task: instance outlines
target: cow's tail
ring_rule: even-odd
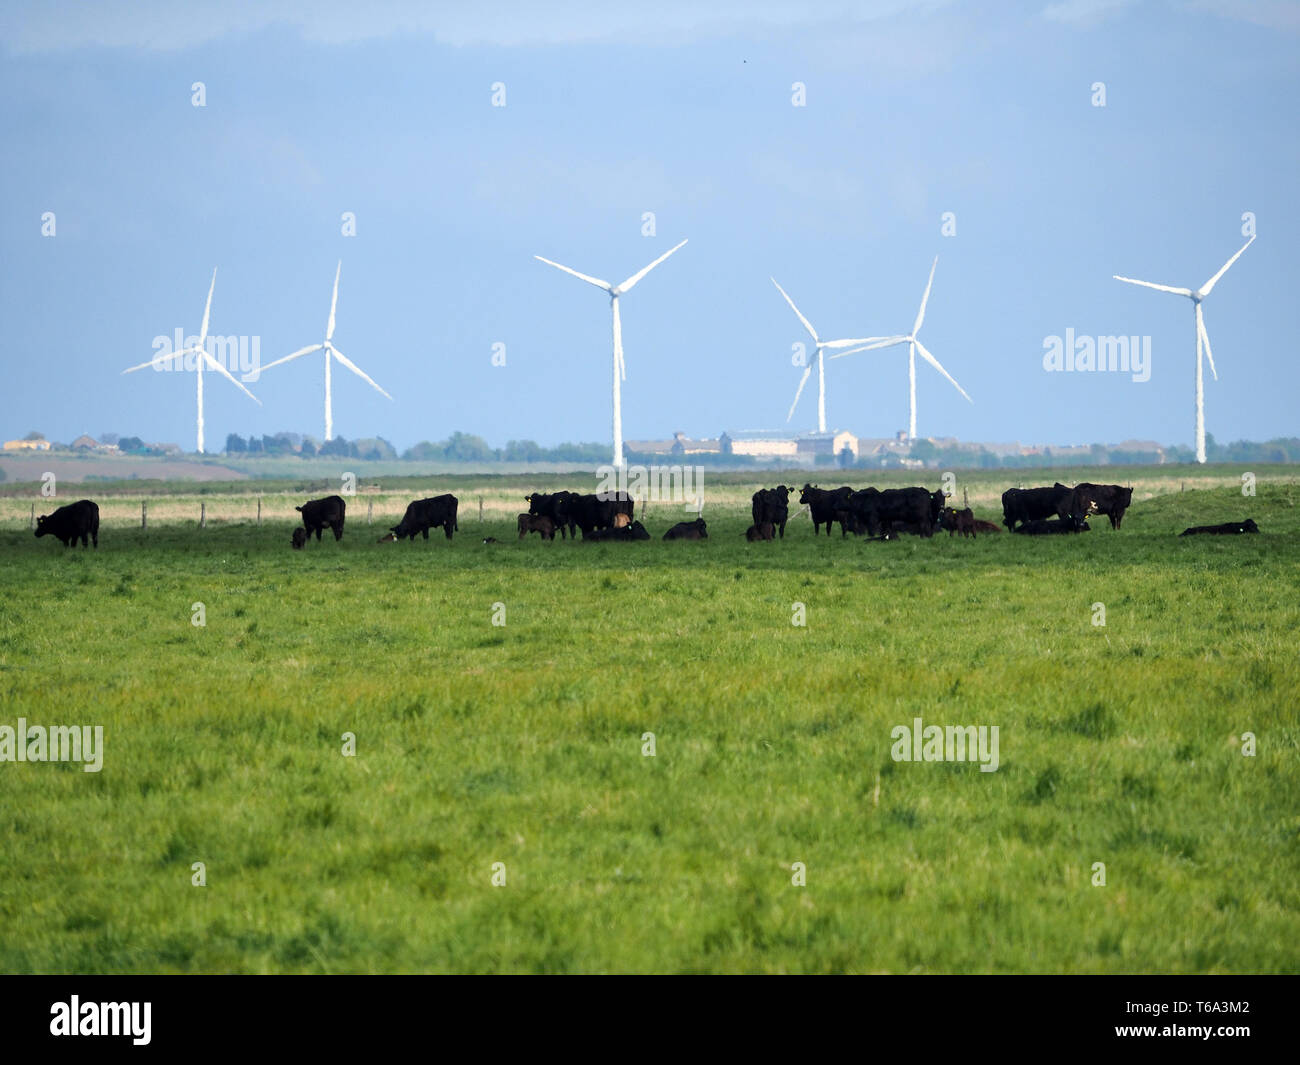
[[[299,512],[303,512],[303,507],[301,506],[296,506],[294,509]]]

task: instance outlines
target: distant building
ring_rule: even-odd
[[[96,440],[88,435],[82,435],[77,438],[69,445],[71,450],[80,451],[97,450],[100,446]]]
[[[46,451],[50,450],[51,445],[49,441],[43,440],[16,440],[6,441],[3,446],[5,451],[18,451],[25,450]]]
[[[672,439],[664,440],[625,441],[625,449],[636,454],[659,456],[674,456],[723,453],[723,441],[719,439],[693,439],[686,437],[682,431],[674,432]]]
[[[796,438],[797,455],[801,458],[812,459],[821,456],[831,456],[837,458],[847,449],[851,453],[853,462],[857,459],[859,452],[859,438],[846,431],[814,432],[799,434]]]

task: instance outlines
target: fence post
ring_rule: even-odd
[[[29,518],[29,531],[34,529],[34,523],[35,519],[34,510],[34,502],[31,505],[31,512]]]
[[[141,529],[147,529],[147,500],[142,500],[141,505]]]
[[[373,500],[367,500],[367,525],[372,524],[373,508]]]
[[[206,528],[206,506],[205,502],[201,502],[200,525],[200,529]]]
[[[479,498],[479,519],[480,525],[483,521],[484,513],[484,503],[483,498],[481,495]]]
[[[262,522],[262,497],[259,493],[257,504],[257,523],[260,528]]]

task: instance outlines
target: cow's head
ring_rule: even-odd
[[[801,492],[799,502],[802,505],[809,505],[812,501],[813,493],[819,491],[813,486],[806,483]]]
[[[37,518],[37,522],[34,535],[38,538],[48,534],[52,534],[53,530],[49,527],[48,523],[49,515],[42,515]]]
[[[1248,518],[1242,524],[1242,531],[1250,533],[1258,533],[1259,529],[1257,525],[1253,520]]]

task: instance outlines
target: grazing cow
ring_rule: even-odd
[[[84,549],[92,541],[96,550],[99,524],[99,507],[92,501],[84,499],[56,509],[52,514],[38,516],[34,535],[38,538],[51,534],[61,541],[65,547],[74,546],[79,538]]]
[[[650,540],[650,535],[641,522],[634,520],[627,525],[594,530],[584,535],[584,541],[635,541]]]
[[[1196,535],[1200,534],[1223,535],[1249,533],[1259,533],[1259,528],[1253,519],[1248,518],[1241,522],[1230,522],[1217,525],[1208,526],[1190,527],[1183,531],[1180,536]]]
[[[663,540],[701,540],[707,538],[707,528],[705,520],[700,517],[693,521],[679,523],[671,527],[664,535]]]
[[[306,543],[308,538],[305,528],[299,526],[294,529],[292,534],[291,543],[292,547],[296,550],[301,550]]]
[[[550,518],[563,539],[567,536],[576,536],[577,524],[568,512],[569,501],[575,494],[567,491],[560,491],[552,494],[533,493],[525,497],[530,506],[529,513],[536,516],[544,516]]]
[[[948,529],[950,537],[955,533],[960,533],[963,538],[976,536],[975,520],[969,507],[959,511],[949,506],[943,512],[943,525]]]
[[[336,541],[341,540],[343,534],[346,506],[342,497],[334,495],[320,499],[311,501],[300,507],[294,508],[302,514],[302,521],[308,537],[314,532],[319,542],[323,529],[328,527],[333,531]]]
[[[847,486],[832,490],[821,489],[806,483],[799,498],[800,504],[809,506],[814,528],[814,534],[817,535],[820,525],[825,524],[829,537],[832,523],[836,520],[835,516],[836,510],[845,510],[845,505],[853,494],[853,489]],[[842,523],[842,535],[844,535],[844,528]]]
[[[770,541],[776,538],[775,525],[771,522],[760,522],[750,526],[746,532],[746,539],[751,542],[762,541]]]
[[[760,526],[766,523],[771,524],[777,529],[781,538],[783,538],[788,516],[789,494],[796,489],[783,485],[770,489],[761,489],[752,496],[752,518],[754,526]]]
[[[519,539],[524,539],[529,532],[538,532],[543,540],[553,540],[555,535],[555,524],[550,517],[522,513],[518,515],[518,531]]]
[[[1115,485],[1101,485],[1084,482],[1075,486],[1069,506],[1068,513],[1079,521],[1092,514],[1106,514],[1109,518],[1112,529],[1119,530],[1124,514],[1132,502],[1132,488]]]
[[[457,513],[459,500],[453,495],[445,494],[439,496],[413,501],[408,506],[400,523],[390,528],[395,539],[409,538],[413,542],[417,533],[422,533],[425,540],[429,540],[429,529],[441,526],[444,530],[446,539],[451,540],[454,531],[458,531]]]
[[[934,500],[932,494],[919,487],[879,491],[873,487],[851,494],[850,505],[858,522],[870,536],[877,537],[884,531],[901,529],[927,537],[934,535]]]
[[[994,523],[979,519],[974,519],[972,523],[973,532],[998,533],[1003,532],[1002,527]]]
[[[1026,489],[1009,489],[1002,494],[1002,502],[1004,517],[1003,523],[1009,531],[1015,531],[1016,523],[1053,517],[1064,518],[1071,512],[1072,489],[1056,481],[1053,487],[1041,487]]]
[[[1085,531],[1090,531],[1090,525],[1085,521],[1077,521],[1069,519],[1058,518],[1053,520],[1033,519],[1024,522],[1012,530],[1014,533],[1028,535],[1069,534]]]

